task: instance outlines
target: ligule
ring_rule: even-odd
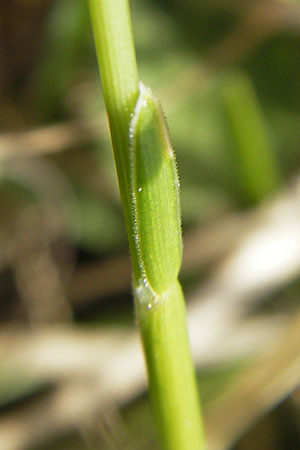
[[[166,123],[160,105],[150,89],[140,83],[140,92],[130,125],[129,135],[130,157],[130,186],[132,206],[132,215],[134,227],[135,255],[132,256],[137,260],[139,273],[135,275],[135,285],[137,293],[148,291],[147,297],[151,296],[155,297],[165,291],[177,278],[181,263],[182,255],[181,221],[180,217],[179,182],[174,151],[170,144]]]

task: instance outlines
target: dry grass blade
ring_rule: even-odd
[[[268,355],[261,358],[239,379],[229,392],[216,402],[206,418],[206,424],[208,432],[208,450],[225,450],[248,428],[261,416],[281,400],[292,392],[300,384],[300,310],[289,325],[283,337]]]
[[[247,320],[245,313],[251,300],[261,292],[270,292],[292,280],[300,269],[299,196],[297,187],[283,195],[273,203],[262,208],[253,215],[231,258],[226,260],[207,284],[196,293],[188,311],[189,330],[195,359],[198,366],[217,364],[234,358],[266,351],[283,333],[287,333],[277,350],[247,373],[234,392],[208,415],[208,428],[214,427],[214,440],[211,439],[211,448],[225,448],[229,441],[236,438],[235,429],[239,433],[259,414],[289,392],[298,382],[299,317],[295,318],[292,326],[288,325],[286,317],[273,317]],[[106,402],[116,401],[117,406],[127,402],[145,388],[144,368],[139,355],[139,345],[136,333],[115,331],[96,331],[88,333],[70,328],[44,328],[29,335],[23,332],[19,335],[3,332],[0,340],[2,360],[35,374],[43,379],[50,379],[59,383],[63,380],[70,382],[72,395],[77,385],[79,394],[74,395],[76,408],[65,408],[60,416],[60,424],[63,429],[68,429],[71,423],[79,423],[88,410],[90,415],[102,409]],[[6,450],[23,450],[22,442],[31,442],[37,439],[35,429],[41,429],[41,437],[57,427],[57,413],[55,407],[45,409],[42,417],[39,407],[36,414],[31,404],[32,420],[25,429],[22,424],[27,416],[27,410],[20,413],[18,420],[13,421],[6,415],[0,423],[0,436],[10,436],[15,438],[4,447],[4,441],[0,441],[0,447]],[[273,245],[273,260],[278,261],[278,266],[267,264],[262,256],[268,254],[262,244],[268,242]],[[51,401],[60,411],[65,401],[64,384]],[[257,272],[249,280],[249,263],[256,260]],[[287,235],[291,245],[277,246],[281,238]],[[248,254],[249,243],[255,238],[256,244]],[[216,421],[221,419],[219,414],[223,415],[222,426],[215,427]],[[253,407],[245,408],[247,398],[254,403]],[[234,407],[241,422],[234,422]],[[230,405],[231,415],[223,413]],[[85,389],[89,392],[85,395],[79,395]],[[263,276],[258,276],[264,268]],[[78,384],[78,374],[82,381]],[[270,375],[272,370],[273,382]]]

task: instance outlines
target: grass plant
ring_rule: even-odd
[[[182,248],[179,195],[179,184],[174,153],[170,144],[165,120],[158,102],[151,90],[139,82],[130,17],[128,0],[90,0],[89,2],[103,91],[110,127],[113,148],[133,268],[133,287],[137,320],[140,328],[148,372],[150,393],[163,448],[167,450],[200,450],[204,448],[203,432],[198,393],[188,339],[186,326],[184,298],[177,278],[181,263]]]
[[[250,81],[242,72],[236,72],[228,75],[223,82],[221,95],[231,137],[234,144],[234,154],[233,158],[235,162],[234,167],[237,180],[237,187],[243,200],[244,204],[252,205],[257,204],[266,197],[280,189],[281,179],[278,163],[274,154],[266,128],[264,116],[254,90]]]

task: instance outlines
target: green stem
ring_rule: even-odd
[[[177,276],[181,260],[181,241],[177,235],[180,231],[177,195],[176,175],[172,179],[174,160],[173,153],[168,146],[165,127],[160,113],[150,91],[144,91],[144,99],[137,111],[135,107],[139,93],[137,68],[129,13],[128,0],[89,0],[104,95],[110,126],[122,202],[133,265],[135,298],[137,318],[140,326],[149,377],[150,391],[164,450],[203,450],[203,434],[198,395],[186,328],[184,300]],[[132,127],[131,148],[129,139],[130,119],[134,112],[136,126]],[[166,233],[165,224],[174,225],[173,232]],[[175,237],[175,242],[168,242],[169,234]],[[159,200],[162,204],[158,214],[156,204]],[[170,209],[170,217],[160,217]],[[178,246],[178,252],[171,249],[173,245]],[[178,260],[173,263],[173,252]],[[170,202],[164,203],[166,198],[170,198]]]
[[[109,121],[114,156],[117,172],[122,205],[130,248],[132,255],[134,244],[132,237],[132,220],[130,208],[129,169],[129,163],[128,132],[130,120],[139,94],[139,82],[129,7],[127,0],[89,0],[89,4],[98,61],[104,98]],[[138,272],[137,264],[133,258],[134,273]]]
[[[178,280],[165,293],[160,296],[152,307],[144,303],[137,303],[137,310],[147,364],[151,397],[162,442],[165,450],[202,450],[204,446],[204,441],[198,395],[186,327],[184,298]]]

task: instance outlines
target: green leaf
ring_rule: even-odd
[[[155,293],[159,294],[166,290],[177,277],[180,268],[182,255],[182,247],[179,190],[179,182],[174,152],[170,144],[167,127],[159,104],[151,90],[140,83],[140,93],[130,126],[130,184],[134,230],[134,237],[141,279],[145,283],[150,286]]]

